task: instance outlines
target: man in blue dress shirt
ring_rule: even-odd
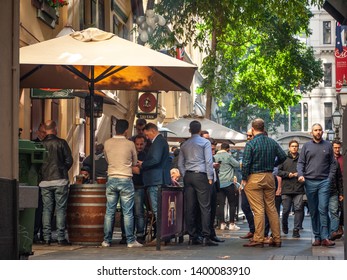
[[[190,129],[191,137],[182,144],[178,161],[178,166],[181,173],[184,177],[185,199],[186,210],[185,214],[185,218],[188,234],[193,245],[201,244],[205,246],[214,246],[218,245],[210,240],[211,193],[214,175],[213,166],[213,161],[211,145],[210,141],[200,136],[199,134],[201,130],[201,123],[197,121],[192,121],[190,124]],[[202,234],[203,238],[202,243],[198,237],[196,211],[196,205],[199,205],[200,209]]]

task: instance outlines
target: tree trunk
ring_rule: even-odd
[[[128,105],[128,110],[127,119],[129,123],[128,137],[132,136],[133,126],[137,109],[138,97],[138,91],[129,91],[128,94],[129,94]]]
[[[212,111],[212,100],[213,100],[211,88],[206,91],[206,107],[205,118],[210,119],[211,119]],[[216,46],[217,42],[216,35],[216,30],[214,29],[212,33],[211,52],[211,54],[210,55],[215,58],[216,56]],[[214,80],[214,72],[210,78],[209,76],[209,80],[212,81]]]

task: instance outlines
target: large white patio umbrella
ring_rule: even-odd
[[[85,30],[20,48],[20,88],[47,88],[88,89],[90,101],[94,105],[94,89],[104,90],[106,89],[121,90],[158,91],[189,91],[196,66],[182,61],[121,38],[111,33],[105,32],[95,28],[90,28]],[[94,158],[94,121],[92,117],[90,121],[91,129],[90,149],[91,157]],[[90,106],[90,115],[94,116],[94,106]]]
[[[228,141],[234,144],[238,142],[246,141],[246,135],[229,128],[210,120],[203,117],[193,117],[189,116],[183,117],[166,125],[165,128],[169,129],[175,133],[175,136],[169,136],[168,139],[170,141],[182,141],[190,137],[191,135],[189,131],[189,126],[190,122],[196,120],[200,122],[203,130],[207,130],[212,138],[219,142],[223,142]]]

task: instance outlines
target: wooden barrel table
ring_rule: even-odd
[[[89,245],[100,245],[103,240],[104,234],[103,227],[104,229],[104,218],[106,210],[106,186],[103,184],[78,184],[70,186],[67,208],[67,224],[69,239],[70,242],[74,244]]]

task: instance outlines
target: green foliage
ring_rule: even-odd
[[[236,111],[231,111],[228,105],[221,104],[218,114],[222,117],[224,125],[238,131],[246,132],[248,127],[252,120],[258,117],[264,119],[266,126],[266,130],[272,135],[276,134],[280,125],[286,123],[289,115],[281,114],[279,111],[272,115],[269,108],[260,108],[259,106],[255,105],[246,106]],[[228,95],[224,98],[227,99]]]
[[[171,25],[171,32],[166,29],[158,29],[150,41],[153,47],[158,49],[174,47],[179,42],[183,45],[191,43],[202,52],[207,53],[200,71],[205,78],[198,92],[210,94],[218,101],[229,103],[231,112],[236,112],[253,104],[260,108],[268,108],[272,117],[278,112],[286,112],[288,107],[297,104],[300,99],[295,90],[299,85],[301,89],[309,90],[317,86],[323,75],[321,61],[315,60],[313,51],[300,41],[299,35],[309,35],[309,20],[312,15],[307,7],[310,4],[322,5],[324,1],[320,0],[218,0],[162,0],[156,7],[157,13],[163,15]]]

